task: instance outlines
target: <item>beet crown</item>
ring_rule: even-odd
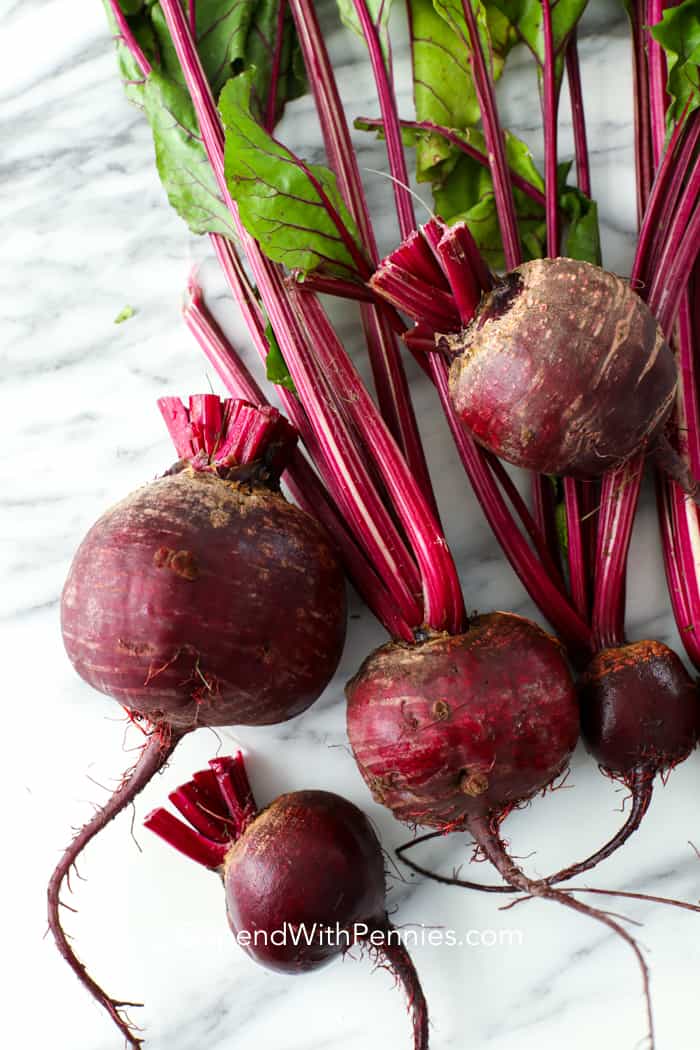
[[[599,476],[657,440],[670,413],[677,384],[675,359],[651,310],[624,280],[592,264],[566,258],[531,260],[507,274],[483,300],[473,321],[460,335],[443,338],[441,342],[457,354],[450,371],[450,393],[457,415],[474,438],[501,458],[539,473],[585,477]]]

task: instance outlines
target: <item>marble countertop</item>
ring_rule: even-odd
[[[3,243],[0,259],[4,434],[2,619],[4,728],[2,742],[5,843],[2,940],[6,966],[2,1042],[13,1049],[118,1050],[121,1040],[65,967],[45,931],[44,887],[60,850],[130,763],[140,739],[114,706],[77,679],[64,655],[58,623],[59,594],[73,551],[88,527],[106,507],[171,463],[170,443],[154,404],[156,397],[208,389],[209,375],[179,316],[180,296],[193,261],[199,260],[209,303],[239,346],[249,347],[205,240],[196,242],[168,207],[156,177],[146,122],[124,101],[98,0],[6,0],[0,46],[0,85],[4,127],[1,172]],[[169,767],[84,855],[65,921],[80,957],[115,996],[146,1003],[136,1014],[152,1050],[216,1050],[271,1046],[294,1050],[374,1050],[411,1044],[404,1002],[388,974],[357,957],[297,980],[261,970],[239,950],[226,928],[220,884],[141,828],[141,817],[218,750],[246,749],[257,799],[263,804],[284,790],[318,786],[345,794],[370,814],[388,851],[408,837],[408,831],[369,798],[345,743],[343,684],[383,633],[355,601],[343,664],[323,697],[308,713],[281,727],[194,733],[180,746]],[[478,947],[418,947],[412,952],[432,1009],[432,1050],[585,1050],[635,1050],[645,1032],[639,975],[629,949],[600,926],[545,901],[501,913],[498,900],[391,874],[389,901],[399,923],[481,931]],[[635,220],[629,47],[621,7],[611,0],[595,0],[585,19],[580,46],[596,196],[600,203],[606,264],[626,273],[633,249]],[[590,884],[698,898],[698,860],[687,840],[699,840],[700,756],[695,755],[658,787],[646,822],[625,849],[590,877]],[[498,552],[458,466],[430,390],[411,373],[428,453],[470,609],[506,608],[536,616],[516,578]],[[510,816],[504,828],[514,853],[540,875],[591,851],[619,825],[624,796],[579,748],[565,788]],[[690,1050],[699,1044],[694,1008],[700,953],[700,917],[630,901],[612,906],[644,924],[637,932],[651,965],[659,1050]],[[666,595],[653,506],[647,492],[635,530],[629,585],[629,635],[678,643]],[[524,56],[516,55],[500,93],[505,122],[542,154],[534,75]],[[352,115],[375,110],[362,46],[330,29],[329,39],[341,88],[352,101]],[[313,160],[321,149],[308,98],[291,106],[282,132]],[[385,248],[395,239],[387,181],[365,174]],[[469,840],[455,834],[422,854],[445,872],[470,858]],[[383,167],[382,147],[358,135],[362,167]],[[571,155],[571,129],[566,103],[562,111],[561,156]],[[398,84],[407,85],[406,49],[397,49]],[[354,339],[354,313],[350,308],[340,317],[349,344]],[[116,327],[113,319],[129,303],[135,316]]]

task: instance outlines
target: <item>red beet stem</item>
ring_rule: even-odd
[[[415,229],[416,223],[412,197],[409,188],[409,179],[394,96],[391,72],[387,65],[378,32],[372,18],[365,0],[352,0],[365,39],[384,123],[386,144],[398,220],[402,240]]]
[[[378,251],[354,149],[333,70],[313,4],[310,0],[290,0],[290,5],[319,119],[329,163],[336,175],[340,191],[357,225],[365,253],[374,265],[378,259]],[[385,310],[363,308],[361,314],[377,397],[381,413],[404,455],[426,498],[437,517],[437,508],[400,353],[393,331],[392,319]]]
[[[140,46],[135,36],[121,7],[119,0],[109,0],[109,5],[118,27],[120,36],[139,66],[144,77],[148,76],[152,69],[151,65]]]
[[[577,183],[580,190],[587,196],[591,196],[590,166],[588,153],[587,136],[577,41],[577,28],[574,28],[566,49],[565,60],[568,87],[572,116],[572,121],[577,172]]]
[[[210,760],[209,764],[216,777],[220,794],[227,807],[234,826],[234,838],[240,837],[256,814],[258,810],[246,770],[242,752],[238,751],[234,757],[226,756]]]
[[[179,787],[169,794],[169,799],[182,815],[187,819],[194,829],[214,842],[226,842],[230,834],[230,821],[211,808],[211,803],[206,795],[194,781]]]
[[[483,167],[488,168],[490,163],[488,155],[474,147],[465,137],[449,128],[430,121],[416,121],[400,119],[399,124],[402,129],[413,130],[422,130],[439,135],[444,138],[461,151],[475,160]],[[520,190],[538,205],[545,207],[545,197],[542,191],[521,175],[509,169],[509,176],[513,186]],[[380,118],[360,117],[355,121],[358,126],[384,130],[384,121]]]
[[[79,831],[63,854],[51,877],[48,887],[48,924],[60,953],[89,993],[106,1011],[129,1045],[136,1050],[141,1046],[143,1041],[137,1037],[134,1027],[124,1012],[124,1007],[131,1004],[112,999],[90,975],[73,950],[64,931],[59,914],[61,889],[64,879],[68,883],[70,871],[89,842],[113,819],[132,802],[157,772],[163,768],[186,731],[176,730],[166,724],[160,724],[153,727],[134,767],[111,797]]]
[[[493,82],[485,61],[473,6],[468,0],[460,0],[469,36],[469,59],[472,70],[473,81],[481,114],[494,189],[494,194],[507,270],[515,268],[521,261],[521,248],[512,187],[505,152],[505,140],[498,113]]]
[[[380,293],[385,300],[415,321],[427,324],[436,331],[447,332],[459,331],[462,323],[454,298],[450,293],[426,283],[422,278],[396,264],[391,255],[380,263],[370,281],[370,287]]]
[[[386,936],[382,945],[373,946],[373,951],[384,966],[393,974],[404,990],[412,1017],[414,1040],[414,1050],[428,1050],[429,1040],[429,1028],[427,1003],[417,974],[409,953],[403,944],[396,930],[391,924],[386,924]]]
[[[650,1050],[654,1050],[655,1042],[648,967],[638,944],[625,928],[608,913],[584,904],[561,890],[554,889],[545,882],[532,880],[524,873],[509,855],[495,825],[486,817],[471,817],[468,822],[469,831],[485,856],[494,866],[506,883],[534,898],[554,900],[561,904],[598,921],[609,928],[624,940],[634,953],[641,972],[647,1019],[647,1037]]]
[[[557,144],[557,133],[559,88],[557,84],[552,23],[552,12],[549,0],[541,0],[544,49],[543,82],[543,114],[545,157],[545,203],[548,257],[554,258],[559,255],[559,243],[560,239],[558,201]]]
[[[209,760],[210,769],[195,773],[190,781],[168,796],[193,827],[188,826],[162,807],[150,812],[143,824],[177,850],[201,865],[211,869],[218,869],[222,864],[231,846],[244,832],[258,812],[245,767],[243,755],[240,751],[234,756],[227,756]]]
[[[144,826],[155,833],[175,849],[202,866],[215,870],[222,865],[230,844],[216,842],[206,838],[204,834],[189,827],[164,808],[156,808],[144,819]]]
[[[286,0],[279,0],[277,18],[274,48],[270,73],[270,82],[268,86],[268,94],[264,125],[267,131],[271,133],[277,120],[277,110],[279,83],[284,40],[284,31],[287,8]],[[196,34],[190,21],[190,31],[196,40]]]
[[[445,231],[434,248],[452,289],[462,325],[466,326],[472,319],[482,295],[492,287],[493,280],[485,264],[474,239],[466,223],[459,222]]]
[[[191,395],[188,408],[176,397],[159,398],[158,404],[179,455],[183,459],[191,460],[198,467],[209,464],[225,466],[254,464],[266,457],[268,465],[278,477],[296,445],[296,433],[276,409],[269,406],[258,407],[238,399],[228,399],[222,402],[217,395]]]

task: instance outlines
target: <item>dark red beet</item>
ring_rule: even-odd
[[[228,921],[239,943],[252,958],[268,968],[296,975],[323,966],[355,944],[369,945],[404,985],[413,1014],[415,1050],[426,1050],[428,1043],[428,1014],[422,990],[409,956],[386,914],[384,860],[380,844],[365,815],[354,805],[336,794],[315,789],[282,795],[258,814],[240,753],[235,757],[210,761],[211,770],[195,775],[193,782],[170,794],[171,800],[192,825],[192,829],[163,809],[154,810],[145,821],[146,826],[191,858],[220,873],[224,884]]]
[[[341,565],[322,526],[279,494],[279,478],[297,436],[276,410],[201,394],[190,399],[188,409],[176,398],[161,399],[160,405],[181,460],[168,474],[132,494],[101,517],[86,536],[75,557],[62,596],[62,629],[67,652],[78,673],[98,690],[114,698],[151,729],[138,761],[116,792],[75,837],[53,873],[48,887],[49,923],[61,955],[110,1016],[132,1048],[141,1045],[119,1003],[106,995],[77,959],[59,919],[59,894],[64,879],[89,841],[135,797],[168,759],[182,735],[198,727],[237,724],[259,725],[284,721],[302,712],[321,694],[336,669],[343,647],[346,623],[345,585]]]
[[[224,872],[228,919],[234,934],[246,930],[266,930],[269,937],[273,930],[336,926],[352,931],[361,923],[373,930],[386,925],[384,859],[376,837],[363,812],[343,798],[325,791],[301,791],[281,796],[257,816],[226,856]],[[245,951],[264,966],[290,973],[318,968],[339,953],[339,947],[316,935],[312,943],[275,945],[269,942],[247,945]]]
[[[457,355],[450,371],[451,398],[459,417],[474,438],[504,460],[541,473],[584,477],[599,476],[659,440],[672,406],[677,383],[675,360],[651,311],[623,279],[585,262],[561,258],[529,261],[508,274],[483,301],[472,324],[461,334],[442,340]]]
[[[526,619],[504,612],[475,618],[464,636],[437,635],[416,646],[390,642],[370,656],[348,686],[348,734],[357,763],[376,800],[390,808],[400,820],[431,826],[463,826],[470,816],[505,812],[549,784],[564,769],[578,738],[578,711],[575,688],[560,645],[544,631]]]
[[[338,559],[321,525],[268,487],[230,481],[189,468],[150,483],[107,511],[89,531],[73,561],[62,597],[62,627],[66,650],[76,670],[92,686],[154,722],[166,721],[183,729],[202,725],[265,724],[282,722],[304,711],[323,691],[338,664],[345,637],[344,579]]]
[[[582,731],[587,748],[605,770],[616,777],[624,778],[638,770],[646,771],[653,775],[676,765],[688,756],[696,744],[700,714],[697,686],[680,659],[670,648],[656,641],[642,641],[623,646],[604,650],[594,657],[582,678],[579,689],[581,708]]]

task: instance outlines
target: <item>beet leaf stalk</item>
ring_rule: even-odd
[[[465,226],[439,232],[436,224],[430,224],[417,236],[399,123],[391,80],[376,29],[364,0],[356,0],[355,8],[369,52],[376,85],[400,225],[405,244],[374,275],[371,285],[401,308],[415,309],[417,287],[406,283],[407,273],[427,274],[438,265],[438,272],[431,283],[423,282],[426,300],[439,310],[440,290],[435,284],[448,278],[447,288],[462,290],[471,284],[473,291],[461,305],[461,321],[469,321],[480,295],[489,288],[490,277]],[[462,428],[450,404],[446,363],[439,354],[431,354],[428,364],[461,459],[479,501],[508,558],[541,609],[575,654],[590,652],[588,627],[570,606],[557,581],[558,571],[552,563],[551,536],[536,544],[540,557],[531,547],[518,528],[498,488],[486,457]],[[498,211],[509,266],[520,262],[519,240],[502,134],[491,84],[470,6],[465,4],[465,22],[475,85],[483,116]],[[542,513],[537,524],[525,523],[529,534],[542,534]],[[458,328],[460,319],[443,310],[442,320]],[[431,260],[432,250],[426,253],[425,240],[438,252],[438,260]],[[539,558],[544,555],[546,569]]]
[[[232,757],[219,757],[168,796],[184,820],[159,807],[146,818],[144,825],[188,858],[219,874],[225,891],[227,920],[240,946],[259,964],[291,975],[316,969],[355,946],[368,950],[371,956],[391,973],[404,990],[412,1017],[414,1050],[428,1050],[428,1007],[411,958],[386,913],[384,859],[379,841],[363,813],[346,799],[326,791],[299,791],[281,796],[258,811],[240,752]]]

